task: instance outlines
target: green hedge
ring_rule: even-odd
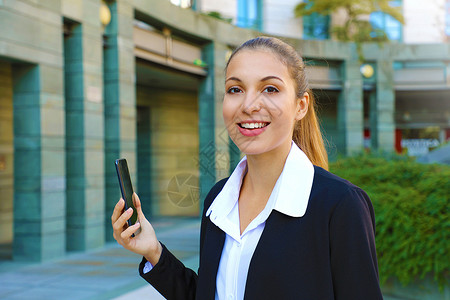
[[[330,164],[330,171],[348,180],[364,189],[370,197],[374,206],[376,221],[376,239],[380,277],[382,284],[390,277],[397,277],[402,284],[407,284],[418,278],[424,278],[426,274],[431,274],[442,289],[449,282],[450,252],[450,227],[449,208],[450,186],[450,166],[433,164],[432,165],[420,164],[406,157],[391,155],[387,158],[376,154],[361,154],[353,157],[342,158],[335,162]]]

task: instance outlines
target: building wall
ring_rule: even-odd
[[[14,101],[14,233],[13,249],[16,260],[39,260],[57,257],[65,253],[65,193],[64,114],[62,53],[62,18],[60,14],[61,2],[36,1],[32,3],[25,1],[7,1],[0,4],[0,56],[15,60],[12,70]]]
[[[105,208],[103,128],[104,123],[102,65],[102,29],[99,19],[100,0],[73,1],[64,0],[59,1],[8,1],[0,3],[0,28],[8,30],[0,30],[0,57],[15,61],[11,68],[14,104],[14,169],[13,258],[17,260],[38,261],[56,258],[71,250],[80,250],[102,246],[104,242],[104,230],[107,223],[110,228],[110,210]],[[64,67],[63,22],[67,19],[80,23],[82,28],[81,47],[76,56],[82,60],[77,66],[77,84],[82,81],[82,88],[76,91],[77,98],[72,107],[65,102],[65,87],[74,86],[70,80],[65,83],[65,71],[74,71],[75,65]],[[68,206],[67,195],[67,161],[77,162],[85,169],[71,182],[77,185],[84,183],[78,202]],[[72,159],[66,150],[66,140],[76,141],[66,136],[67,113],[66,109],[78,112],[68,121],[77,124],[78,139],[75,145],[84,156],[81,160]],[[132,53],[116,62],[121,75],[130,83],[131,90],[124,88],[120,89],[122,99],[128,99],[135,108],[133,77],[134,65],[124,69],[123,63],[128,61],[135,62]],[[128,147],[122,147],[123,153],[130,152],[131,161],[134,161],[134,135],[122,139],[126,142],[131,141]],[[80,231],[78,238],[71,236],[67,227],[68,217],[75,221],[72,228]],[[126,1],[121,1],[119,13],[124,13],[132,18],[132,10],[126,11]],[[131,41],[132,23],[123,18],[115,24],[130,24],[130,34],[124,33]],[[134,125],[133,110],[118,117],[124,119],[130,115]],[[2,106],[1,123],[8,122]],[[77,244],[75,248],[65,244],[68,240]],[[1,222],[11,217],[2,215]],[[73,206],[77,207],[78,213],[74,214]],[[103,215],[109,215],[106,224]],[[2,93],[8,90],[1,88]],[[121,30],[127,29],[122,25]]]
[[[262,13],[262,31],[270,34],[289,37],[301,38],[303,30],[301,18],[295,18],[294,13],[294,8],[298,3],[300,1],[284,0],[260,0],[263,6]],[[214,1],[210,0],[204,0],[200,2],[200,11],[207,12],[216,11],[221,13],[223,17],[232,18],[234,25],[236,22],[238,5],[237,4],[237,0],[233,0],[229,1],[223,0]]]
[[[198,216],[200,207],[198,186],[199,168],[198,164],[199,148],[198,121],[198,96],[196,92],[170,90],[151,87],[137,86],[137,105],[148,107],[149,112],[151,150],[151,182],[152,188],[150,200],[153,214],[167,216],[181,215],[188,216]],[[178,180],[179,190],[177,188],[174,180]],[[185,185],[184,180],[189,180]]]
[[[445,27],[445,0],[430,0],[425,2],[420,0],[403,0],[403,14],[405,19],[405,23],[403,27],[403,42],[412,44],[415,43],[441,43],[446,42]]]
[[[13,131],[13,100],[11,64],[8,62],[0,61],[0,192],[1,197],[0,206],[0,244],[11,243],[13,238],[13,200],[14,170]]]
[[[200,2],[200,6],[198,9],[203,12],[219,12],[223,17],[228,18],[232,18],[233,22],[234,23],[235,23],[237,16],[237,0],[217,0],[213,1],[207,0],[203,0],[201,1]]]
[[[402,9],[405,20],[403,27],[403,42],[412,44],[417,43],[439,43],[446,42],[447,38],[445,31],[446,14],[445,10],[446,0],[431,0],[426,2],[419,0],[402,0]],[[263,31],[271,34],[289,37],[302,38],[303,34],[303,24],[301,18],[295,18],[293,11],[296,5],[302,1],[299,0],[263,0]],[[237,14],[237,5],[236,0],[228,1],[202,0],[200,10],[205,12],[212,11],[217,11],[227,17],[233,18],[233,23],[235,22]],[[332,25],[343,25],[346,15],[344,10],[336,11],[332,16]]]
[[[343,141],[339,138],[338,121],[337,119],[339,91],[323,90],[313,90],[314,95],[317,106],[318,117],[320,120],[321,129],[325,139],[325,143],[330,160],[336,159],[338,153],[338,149],[342,149],[343,145],[342,146]]]
[[[294,7],[301,1],[283,0],[263,0],[263,31],[272,34],[282,36],[292,37],[297,38],[301,38],[303,33],[303,24],[301,18],[296,18],[294,15]]]

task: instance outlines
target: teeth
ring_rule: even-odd
[[[261,128],[266,126],[266,123],[242,123],[240,124],[242,128],[250,129]]]

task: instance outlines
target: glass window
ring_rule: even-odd
[[[448,0],[446,1],[446,5],[445,24],[445,31],[447,38],[448,41],[450,41],[450,0]]]
[[[330,16],[326,16],[316,13],[307,16],[303,16],[302,21],[303,19],[303,39],[329,39]]]
[[[179,6],[183,8],[187,8],[192,7],[193,1],[189,0],[170,0],[171,3],[175,5]]]
[[[303,39],[329,39],[330,16],[328,15],[325,16],[318,13],[313,13],[313,14],[305,16],[304,15],[302,19],[303,23]],[[306,8],[313,4],[309,3]],[[309,2],[309,0],[304,0],[304,2]]]
[[[375,29],[380,29],[384,30],[389,40],[393,40],[400,41],[402,40],[402,24],[391,16],[386,14],[382,12],[373,12],[370,16],[370,21],[372,25]],[[389,2],[392,7],[401,7],[401,0],[394,0]],[[375,31],[372,35],[374,38],[377,34]]]
[[[262,12],[261,14],[262,9],[260,4],[260,0],[238,0],[237,19],[236,25],[240,27],[249,28],[260,30],[262,29],[262,22],[261,18]]]

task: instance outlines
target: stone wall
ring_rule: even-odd
[[[154,87],[137,86],[137,105],[148,108],[149,116],[139,121],[149,122],[149,134],[151,149],[151,171],[150,182],[144,184],[151,184],[151,195],[149,201],[153,211],[160,215],[166,216],[171,215],[183,215],[198,216],[200,207],[198,186],[199,170],[198,163],[199,151],[198,112],[197,93],[190,91],[178,91],[166,89],[158,89]],[[177,190],[174,180],[178,180],[179,188]],[[190,180],[185,185],[184,180]],[[194,189],[190,190],[191,184]]]
[[[0,188],[1,192],[0,211],[0,244],[8,244],[12,242],[13,236],[13,197],[14,192],[13,188],[14,182],[13,178],[14,168],[13,133],[13,100],[12,83],[11,64],[8,62],[0,61]]]

